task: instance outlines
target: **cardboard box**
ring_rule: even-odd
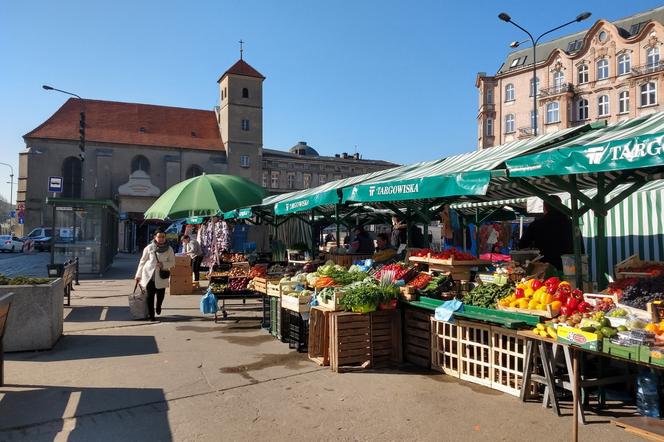
[[[176,255],[175,258],[175,263],[176,267],[179,266],[186,266],[191,267],[191,258],[187,255]]]
[[[557,341],[566,344],[579,347],[590,350],[597,351],[601,351],[602,347],[602,341],[599,340],[597,334],[583,331],[581,329],[560,325],[556,328],[557,334]]]

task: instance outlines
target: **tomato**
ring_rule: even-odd
[[[523,288],[516,288],[515,291],[515,298],[517,299],[524,298],[525,294],[525,292]]]

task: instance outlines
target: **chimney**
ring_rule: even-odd
[[[348,159],[348,153],[344,152],[342,154],[342,159]]]
[[[356,153],[354,153],[353,157],[355,160],[359,160],[360,159],[360,155],[357,151]]]
[[[340,154],[335,154],[335,158],[340,158]]]

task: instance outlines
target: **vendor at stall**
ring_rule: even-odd
[[[202,249],[200,245],[196,239],[191,239],[189,235],[184,235],[182,239],[183,247],[185,253],[191,258],[191,263],[193,274],[194,281],[199,281],[200,275],[200,269],[201,263],[203,259],[203,254]]]
[[[562,255],[574,253],[573,240],[573,229],[571,219],[550,204],[544,200],[543,209],[545,215],[530,224],[519,242],[519,249],[535,248],[540,250],[540,254],[544,257],[540,260],[555,266],[558,270],[562,270]],[[561,203],[561,199],[554,195],[550,197]]]
[[[353,241],[351,241],[349,253],[354,254],[373,254],[375,249],[373,241],[369,235],[362,226],[358,226],[353,230],[354,236]]]
[[[373,260],[377,263],[382,263],[391,260],[396,254],[396,249],[393,248],[390,243],[390,239],[387,233],[379,233],[376,238],[376,250],[373,256]]]

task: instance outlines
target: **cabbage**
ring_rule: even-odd
[[[325,266],[334,266],[335,264],[335,262],[331,260],[327,260],[329,261],[326,261]]]
[[[360,266],[356,265],[352,265],[348,270],[349,273],[353,273],[360,272],[361,270]]]

